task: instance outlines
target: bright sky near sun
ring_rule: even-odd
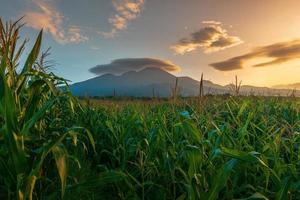
[[[56,62],[55,72],[60,75],[74,82],[85,80],[104,73],[121,73],[141,67],[158,66],[178,76],[189,76],[198,80],[203,71],[205,79],[224,85],[232,82],[236,74],[245,84],[263,86],[300,82],[300,0],[294,0],[84,0],[0,0],[0,16],[4,21],[17,19],[23,15],[26,25],[22,34],[33,39],[41,28],[45,30],[44,39],[44,50],[51,45],[51,59]]]

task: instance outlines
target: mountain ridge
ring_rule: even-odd
[[[188,76],[178,77],[175,76],[166,71],[156,68],[146,68],[139,71],[131,71],[124,73],[121,75],[106,74],[99,76],[80,82],[71,85],[70,89],[73,94],[77,96],[97,96],[102,97],[115,95],[120,96],[147,97],[152,97],[155,95],[161,97],[170,97],[175,86],[176,78],[178,81],[178,86],[181,96],[197,96],[199,93],[199,88],[200,82]],[[290,90],[286,89],[278,89],[245,85],[246,86],[241,86],[240,94],[247,95],[252,94],[269,96],[270,95],[279,96],[277,95],[284,96],[289,95]],[[223,86],[208,80],[203,81],[204,94],[224,94],[231,93],[231,84]],[[300,96],[300,90],[295,93]]]
[[[279,89],[290,89],[294,90],[292,89],[298,89],[299,91],[300,87],[300,82],[296,82],[298,83],[286,84],[281,84],[272,86],[272,88]]]

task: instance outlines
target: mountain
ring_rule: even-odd
[[[271,88],[282,89],[291,89],[291,90],[295,89],[300,90],[300,82],[291,84],[280,85],[276,85]]]
[[[172,91],[175,86],[176,79],[177,77],[167,72],[157,68],[147,68],[138,72],[134,71],[130,71],[119,76],[107,74],[90,79],[82,82],[76,83],[70,86],[70,89],[73,94],[77,96],[97,96],[101,97],[106,96],[111,96],[115,95],[120,96],[147,97],[169,97],[172,95]],[[199,82],[189,77],[178,77],[178,89],[181,96],[197,96],[199,93]],[[291,90],[281,89],[273,89],[264,87],[242,86],[241,89],[241,94],[277,95],[288,95]],[[231,92],[232,85],[221,86],[210,81],[204,80],[203,82],[204,94],[225,94]]]

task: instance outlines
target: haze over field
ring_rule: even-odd
[[[24,16],[25,28],[22,34],[29,37],[35,36],[37,30],[43,28],[46,34],[43,48],[53,47],[52,57],[57,64],[55,68],[56,73],[70,80],[74,83],[108,73],[117,75],[131,71],[137,71],[147,67],[154,67],[162,69],[178,76],[187,76],[199,81],[202,71],[207,79],[217,84],[224,85],[231,83],[236,74],[247,85],[276,87],[293,89],[293,84],[300,82],[300,17],[299,13],[300,1],[296,0],[271,0],[261,1],[239,0],[224,1],[198,0],[167,0],[163,1],[155,0],[92,0],[85,2],[78,0],[0,0],[0,16],[7,20],[14,19]]]

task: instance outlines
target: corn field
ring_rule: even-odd
[[[151,102],[135,101],[118,102],[114,101],[107,103],[86,101],[79,101],[68,92],[66,80],[55,75],[47,70],[46,53],[41,53],[42,31],[38,34],[34,44],[24,63],[20,63],[20,58],[27,47],[27,40],[21,41],[19,34],[21,28],[20,21],[6,23],[0,22],[0,57],[1,61],[0,76],[0,199],[158,199],[195,200],[237,199],[241,200],[262,199],[300,199],[300,102],[299,98],[251,97],[243,97],[201,96],[201,106],[198,98],[163,101],[156,100]]]

